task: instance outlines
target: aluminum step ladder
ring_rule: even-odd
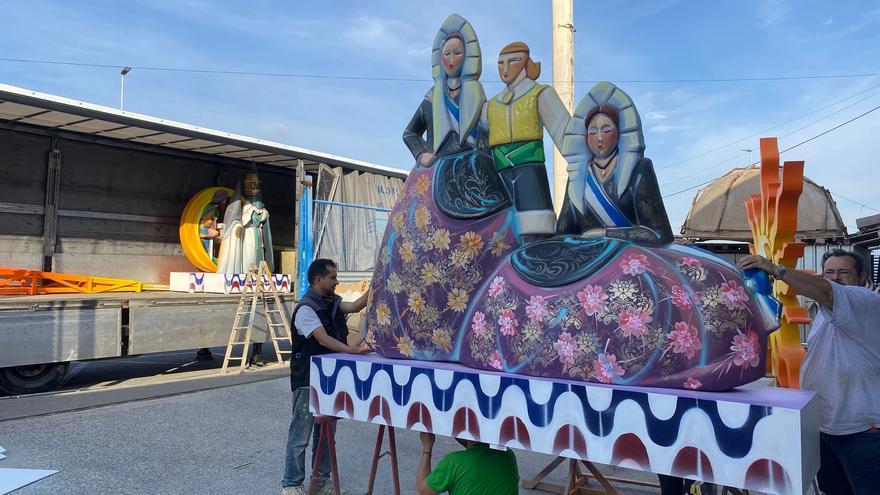
[[[258,267],[247,274],[242,288],[241,298],[238,305],[230,334],[221,372],[223,374],[227,373],[229,369],[237,367],[240,372],[244,372],[247,362],[247,356],[257,312],[257,307],[261,305],[267,324],[268,337],[272,342],[278,364],[284,364],[283,356],[292,352],[281,350],[279,343],[285,341],[292,345],[292,337],[290,331],[289,321],[278,293],[274,280],[266,262],[262,261]],[[238,361],[239,365],[230,367],[230,361]]]

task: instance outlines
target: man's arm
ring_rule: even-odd
[[[831,282],[817,275],[794,269],[786,269],[783,277],[779,277],[779,268],[774,264],[765,258],[757,255],[751,255],[744,257],[738,264],[743,269],[758,268],[781,280],[796,290],[798,294],[814,300],[821,306],[833,310],[833,303],[834,295]]]
[[[328,335],[323,326],[319,326],[310,334],[315,337],[321,345],[335,352],[358,354],[363,354],[369,352],[369,348],[363,340],[358,346],[350,346]]]
[[[340,303],[340,311],[345,314],[352,313],[356,313],[360,311],[365,308],[368,299],[369,293],[369,288],[361,297],[354,301],[350,302],[346,302],[344,301]]]
[[[431,489],[426,483],[426,479],[431,472],[432,453],[435,437],[432,433],[420,432],[420,439],[422,446],[422,453],[417,472],[416,485],[416,491],[417,495],[438,495],[438,493]]]

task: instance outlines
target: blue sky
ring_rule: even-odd
[[[550,0],[466,1],[290,1],[210,2],[205,0],[149,1],[5,1],[1,2],[5,22],[0,34],[0,57],[102,64],[344,76],[384,77],[425,80],[384,82],[337,79],[223,75],[134,70],[126,77],[126,110],[276,141],[408,170],[413,162],[399,136],[430,84],[430,47],[437,29],[450,12],[460,13],[474,25],[484,54],[483,83],[489,96],[500,91],[494,56],[509,41],[520,40],[531,45],[533,58],[545,62],[543,80],[551,79]],[[616,82],[632,96],[643,118],[648,156],[654,160],[663,193],[667,195],[708,180],[748,161],[741,149],[758,147],[758,137],[735,141],[851,96],[845,101],[762,135],[779,135],[781,149],[805,140],[880,104],[880,77],[741,82],[619,82],[626,81],[880,73],[880,6],[877,2],[754,0],[704,2],[669,0],[604,2],[575,0],[575,81],[575,103],[587,92],[595,79]],[[854,231],[856,218],[878,213],[876,147],[880,116],[880,110],[785,154],[784,159],[806,160],[806,176],[833,191],[846,224]],[[103,105],[118,107],[120,69],[0,62],[0,82]],[[665,199],[674,231],[679,230],[696,189]]]

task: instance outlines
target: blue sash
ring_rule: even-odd
[[[584,201],[587,207],[591,209],[602,222],[605,227],[632,227],[631,223],[608,195],[604,188],[597,182],[594,173],[588,169],[586,175],[586,185],[584,193]]]
[[[460,111],[458,107],[444,90],[444,95],[445,103],[447,108],[454,118],[456,122],[458,122],[459,129],[461,128],[460,115]],[[477,138],[477,126],[474,126],[470,134],[471,137],[475,139]]]

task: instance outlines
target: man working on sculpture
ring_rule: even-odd
[[[490,448],[488,444],[469,440],[456,439],[466,450],[448,453],[437,465],[433,472],[431,466],[433,449],[435,438],[434,434],[422,432],[420,436],[423,451],[417,472],[416,487],[416,495],[435,495],[446,492],[452,495],[505,495],[518,494],[519,476],[516,458],[511,450],[502,451]]]
[[[818,473],[819,487],[826,495],[876,493],[880,484],[880,432],[876,429],[880,421],[880,295],[864,287],[866,275],[862,258],[846,251],[834,250],[823,256],[823,273],[821,277],[807,272],[778,266],[761,256],[747,256],[738,263],[743,269],[758,268],[791,286],[800,294],[819,303],[820,310],[812,324],[807,343],[807,353],[801,367],[800,384],[802,389],[817,391],[820,409],[820,469]]]
[[[362,354],[370,351],[364,342],[356,346],[347,346],[348,331],[345,314],[358,312],[366,306],[369,291],[354,302],[343,302],[341,297],[334,293],[338,284],[336,264],[329,259],[317,259],[310,264],[307,273],[309,288],[293,312],[294,326],[291,362],[292,417],[287,444],[284,476],[282,482],[282,495],[306,495],[303,485],[305,477],[305,450],[309,443],[309,437],[313,436],[313,458],[318,441],[320,430],[313,430],[314,418],[309,411],[309,373],[312,356],[335,352]],[[314,480],[317,490],[313,488],[310,493],[331,493],[331,485],[328,481],[330,473],[330,458],[326,449],[322,452],[318,472],[321,478]]]

